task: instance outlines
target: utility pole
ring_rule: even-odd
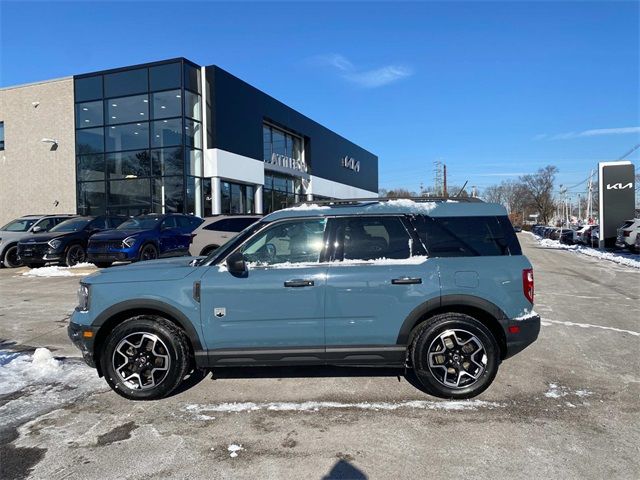
[[[443,188],[442,161],[438,160],[434,162],[434,192],[436,196],[443,196]]]
[[[592,193],[593,185],[592,181],[594,173],[594,171],[592,168],[590,175],[588,185],[587,211],[586,220],[588,224],[592,216]]]
[[[446,164],[443,164],[443,196],[446,197],[448,196],[447,191],[447,168]]]

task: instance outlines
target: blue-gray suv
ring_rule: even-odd
[[[541,320],[533,310],[534,291],[533,270],[521,249],[504,207],[472,200],[373,200],[307,204],[269,214],[207,257],[187,257],[152,261],[101,271],[83,279],[79,289],[79,302],[68,328],[70,339],[80,348],[87,363],[97,369],[114,391],[129,399],[157,399],[168,395],[193,373],[230,367],[290,365],[338,365],[404,367],[422,389],[435,396],[458,399],[472,397],[484,391],[495,378],[501,361],[517,353],[537,339]]]

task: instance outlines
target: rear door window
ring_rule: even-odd
[[[438,217],[416,216],[413,221],[420,239],[424,243],[429,256],[438,257],[492,256],[517,255],[522,255],[520,246],[510,221],[507,217],[486,216],[470,217]]]
[[[363,260],[392,259],[408,259],[411,255],[411,237],[400,217],[364,217],[350,218],[336,218],[335,237],[336,252],[334,257],[338,260]]]
[[[204,230],[216,231],[235,232],[239,232],[243,230],[258,220],[257,218],[229,218],[225,219],[222,219],[216,222],[214,222],[204,227]]]

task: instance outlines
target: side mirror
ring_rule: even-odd
[[[42,227],[38,226],[35,226],[32,230],[33,233],[38,233],[43,231]]]
[[[235,252],[227,257],[226,264],[228,271],[233,275],[243,275],[246,271],[246,263],[245,258],[243,254],[239,252]]]

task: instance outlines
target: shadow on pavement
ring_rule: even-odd
[[[326,476],[322,477],[322,480],[366,480],[368,477],[359,469],[347,461],[343,459],[341,459],[333,466],[331,470]]]

